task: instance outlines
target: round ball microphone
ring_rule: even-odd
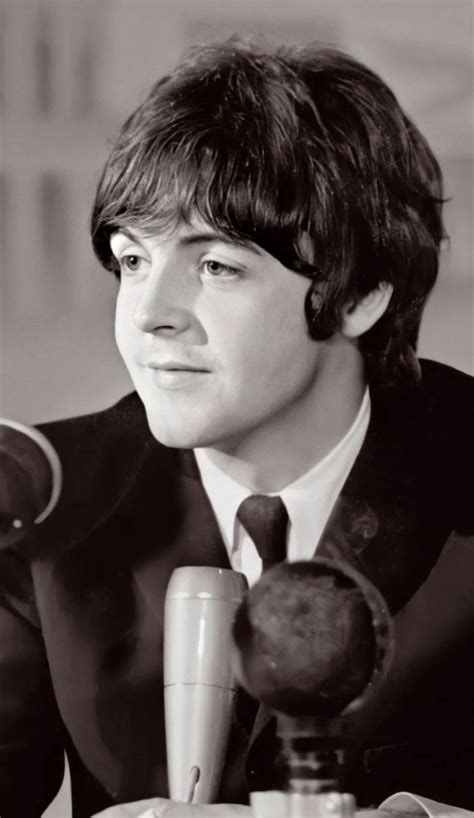
[[[370,693],[375,680],[390,661],[393,641],[391,623],[386,604],[373,585],[346,563],[320,558],[306,562],[282,563],[267,571],[248,593],[236,616],[233,632],[236,648],[236,674],[249,693],[276,714],[278,733],[281,740],[288,774],[287,792],[297,797],[319,798],[322,794],[335,793],[339,796],[339,758],[344,741],[343,716],[359,707]],[[342,794],[338,802],[342,811],[352,815],[352,796]],[[317,809],[315,800],[307,809]]]
[[[50,513],[58,501],[62,483],[62,471],[58,455],[46,437],[38,430],[12,420],[0,419],[0,547],[7,547],[24,538],[33,525],[41,523]]]
[[[248,593],[237,614],[232,634],[238,649],[237,671],[245,688],[270,709],[296,716],[312,716],[329,717],[340,714],[346,706],[357,701],[387,658],[390,629],[386,606],[380,595],[367,579],[346,564],[320,558],[305,562],[282,563],[267,571]]]

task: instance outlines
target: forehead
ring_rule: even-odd
[[[112,251],[124,242],[140,243],[149,243],[159,245],[170,243],[185,247],[196,246],[208,243],[222,243],[230,246],[243,248],[251,251],[256,254],[261,255],[264,251],[248,238],[228,234],[197,216],[189,220],[179,220],[176,224],[165,226],[157,225],[139,226],[141,225],[125,226],[113,231],[110,237],[110,243]]]

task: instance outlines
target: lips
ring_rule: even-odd
[[[203,379],[209,374],[209,370],[186,363],[175,361],[169,361],[159,362],[153,361],[146,364],[149,373],[154,386],[164,390],[184,390],[192,388],[201,383],[203,383]]]
[[[150,361],[145,364],[145,366],[153,370],[169,372],[177,371],[202,373],[209,372],[209,370],[203,367],[177,361],[168,361],[160,362]]]

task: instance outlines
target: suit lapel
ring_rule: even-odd
[[[66,644],[73,644],[80,659],[79,686],[95,694],[86,698],[83,709],[79,708],[71,684],[64,684],[61,704],[78,746],[84,749],[85,756],[91,752],[105,773],[103,779],[108,790],[117,801],[130,800],[135,792],[166,792],[166,769],[163,700],[161,685],[163,669],[163,617],[166,588],[173,569],[185,565],[205,565],[229,567],[228,557],[212,511],[198,476],[193,469],[194,457],[171,449],[167,450],[151,442],[134,473],[126,472],[126,483],[111,513],[81,542],[64,552],[54,565],[55,587],[61,611],[68,611],[60,619],[64,626]],[[56,642],[59,630],[54,609],[51,615]],[[58,662],[64,662],[61,651],[56,651]],[[92,723],[94,732],[92,739],[88,731]],[[93,708],[93,717],[88,716],[88,708]]]
[[[430,572],[449,533],[449,525],[436,514],[426,482],[420,474],[419,438],[420,421],[416,416],[416,398],[413,390],[380,389],[371,392],[372,406],[371,419],[364,443],[335,505],[318,545],[316,555],[345,560],[371,580],[383,595],[392,614],[400,610],[415,593]],[[253,759],[269,752],[274,726],[271,713],[260,705],[250,740],[247,768],[253,768]]]
[[[444,506],[433,508],[433,492],[430,488],[428,459],[420,433],[425,420],[414,388],[410,390],[382,389],[372,393],[372,415],[365,441],[334,508],[320,542],[317,554],[328,555],[332,549],[351,562],[372,581],[385,598],[392,614],[400,610],[413,595],[431,570],[450,531],[451,523],[444,515]]]
[[[144,558],[135,564],[133,571],[134,580],[151,604],[162,606],[168,582],[173,569],[184,566],[210,566],[230,568],[229,559],[211,505],[202,485],[193,452],[173,450],[173,463],[169,463],[165,476],[161,471],[161,464],[154,464],[160,471],[151,482],[160,494],[151,501],[141,496],[142,517],[147,545]],[[143,484],[151,485],[149,479]]]

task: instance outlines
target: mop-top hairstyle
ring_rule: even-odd
[[[424,137],[401,109],[393,93],[376,74],[342,52],[317,45],[301,47],[270,47],[264,43],[233,38],[225,43],[194,48],[182,64],[155,84],[148,96],[123,126],[109,156],[98,186],[91,224],[94,250],[101,263],[118,275],[118,266],[110,250],[110,236],[116,229],[137,227],[155,233],[197,216],[225,235],[254,242],[291,270],[309,279],[305,308],[309,335],[316,340],[325,340],[341,327],[343,310],[386,281],[393,285],[393,295],[384,316],[359,340],[369,382],[389,384],[405,377],[416,381],[419,372],[415,351],[423,306],[437,276],[439,243],[443,235],[441,216],[442,184],[440,168]]]

